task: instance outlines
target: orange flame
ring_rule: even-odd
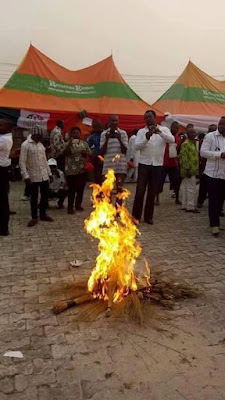
[[[150,268],[148,263],[146,259],[145,261],[145,265],[147,273],[146,274],[146,275],[143,276],[146,278],[147,287],[148,286],[150,287],[151,286],[150,281]]]
[[[137,258],[140,255],[141,249],[136,240],[136,236],[139,232],[136,225],[134,224],[131,216],[124,205],[115,207],[112,202],[111,195],[115,181],[114,171],[109,169],[105,180],[101,186],[94,184],[92,185],[93,191],[93,196],[92,200],[94,209],[89,218],[85,220],[85,226],[88,233],[99,240],[98,250],[99,254],[96,260],[96,265],[92,272],[88,282],[88,289],[92,294],[94,298],[108,300],[110,296],[114,302],[119,301],[131,291],[137,290],[136,280],[133,269]],[[121,195],[123,201],[130,195],[129,191],[124,189]]]

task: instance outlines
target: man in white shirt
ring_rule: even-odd
[[[31,136],[22,144],[19,163],[22,175],[26,183],[30,185],[30,193],[31,211],[32,219],[28,222],[28,227],[32,227],[37,224],[38,220],[38,189],[40,188],[41,197],[40,202],[40,220],[52,222],[54,220],[46,214],[48,203],[49,180],[52,181],[52,176],[50,168],[48,164],[44,147],[40,140],[41,140],[43,133],[43,128],[38,125],[34,125],[31,129]]]
[[[9,204],[8,195],[9,187],[8,170],[11,163],[11,159],[9,158],[11,149],[13,144],[12,135],[13,122],[7,119],[3,118],[0,121],[0,236],[6,236],[10,233],[8,232],[9,212]]]
[[[202,208],[203,205],[207,197],[208,193],[207,177],[204,172],[205,170],[206,163],[206,159],[202,157],[200,157],[199,174],[200,179],[199,190],[198,198],[197,203],[197,208]],[[205,137],[208,133],[213,132],[217,130],[217,125],[215,124],[210,124],[208,127],[208,132],[204,134],[205,133],[201,133],[198,135],[199,145],[199,149],[201,149],[201,146]]]
[[[209,213],[210,225],[212,229],[212,234],[216,236],[219,234],[220,219],[219,217],[222,210],[223,204],[225,197],[225,117],[222,117],[219,122],[217,131],[212,132],[208,133],[205,137],[201,147],[201,156],[207,159],[206,165],[204,173],[207,177],[209,200]]]
[[[135,143],[135,149],[140,150],[140,154],[137,185],[132,214],[136,221],[140,222],[142,213],[144,197],[146,189],[147,187],[147,195],[144,213],[144,219],[146,223],[153,224],[154,203],[155,195],[161,192],[161,186],[163,169],[164,155],[166,143],[174,143],[175,139],[168,128],[159,126],[156,123],[156,116],[155,112],[150,110],[145,113],[144,117],[146,124],[145,128],[141,129],[138,131]]]

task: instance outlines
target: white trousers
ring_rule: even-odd
[[[183,178],[181,185],[182,206],[182,209],[193,210],[195,209],[196,205],[196,178],[197,177],[193,176],[190,178]]]
[[[133,177],[132,181],[135,182],[137,182],[138,172],[138,167],[134,167],[136,168],[129,168],[127,174],[126,181],[129,182],[130,182],[132,177]]]

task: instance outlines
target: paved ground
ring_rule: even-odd
[[[74,309],[56,317],[51,312],[53,286],[61,281],[69,283],[89,270],[96,253],[96,244],[84,233],[83,220],[90,211],[90,190],[86,192],[83,215],[68,216],[65,211],[53,210],[49,213],[56,219],[54,223],[40,223],[33,230],[26,227],[29,216],[29,205],[19,200],[24,186],[20,183],[12,184],[11,197],[12,208],[17,211],[17,215],[11,218],[10,236],[0,239],[1,260],[0,267],[0,400],[115,400],[137,400],[220,400],[225,399],[225,382],[224,378],[225,358],[225,327],[224,323],[225,287],[225,230],[217,240],[210,235],[206,208],[198,215],[187,215],[174,205],[166,188],[160,207],[156,209],[155,226],[140,225],[143,255],[148,258],[152,270],[164,270],[166,276],[182,281],[186,281],[202,289],[204,293],[199,299],[183,301],[174,311],[153,307],[150,315],[146,317],[143,328],[126,320],[118,321],[101,318],[91,323],[75,320]],[[10,359],[2,356],[7,350],[20,350],[25,355],[23,360]],[[88,262],[79,269],[73,270],[68,263],[76,258]]]

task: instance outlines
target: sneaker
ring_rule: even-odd
[[[182,204],[180,200],[176,200],[175,203],[175,204],[179,205],[183,205]]]
[[[45,216],[41,217],[40,218],[41,221],[52,222],[54,221],[51,217],[46,214]]]
[[[31,227],[35,226],[38,222],[38,219],[32,219],[28,222],[27,227]]]
[[[23,201],[30,201],[30,197],[24,196],[22,196],[21,199]]]
[[[198,203],[197,206],[197,208],[202,208],[204,206],[200,203]]]
[[[9,214],[10,215],[15,215],[16,213],[16,211],[11,211],[10,209]]]
[[[216,237],[219,235],[220,231],[219,227],[212,227],[212,235]]]

